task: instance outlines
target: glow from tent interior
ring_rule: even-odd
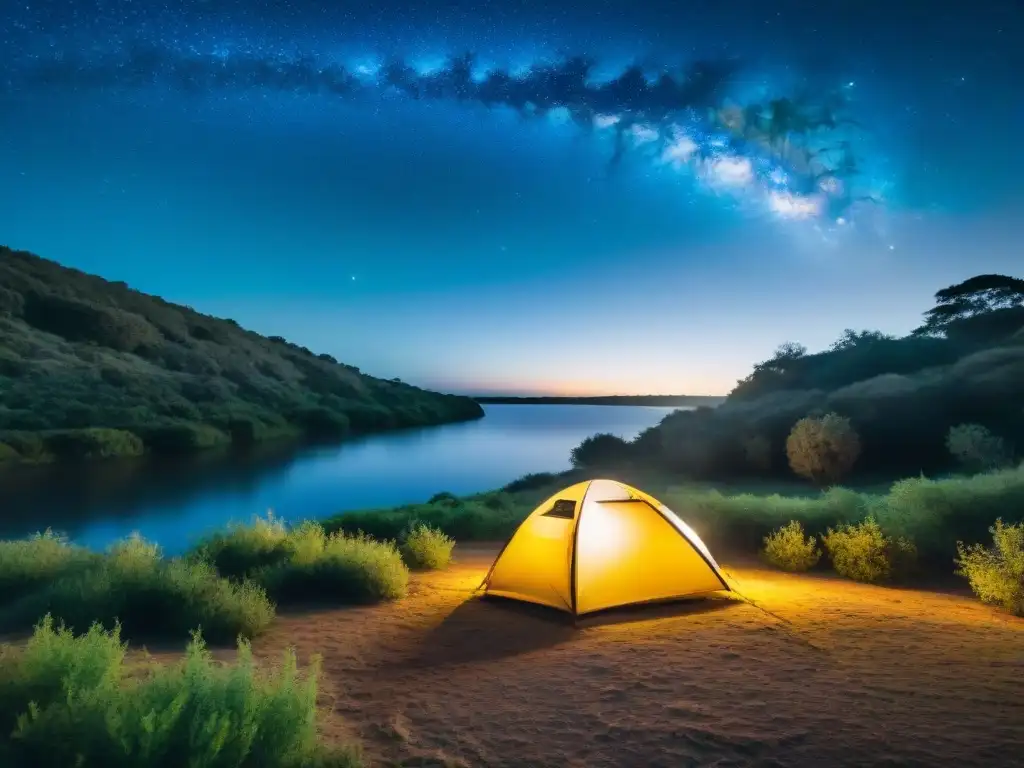
[[[598,502],[592,502],[584,505],[581,511],[577,535],[577,552],[581,550],[600,557],[606,558],[622,548],[633,535],[630,526],[624,525],[620,515],[610,513]]]

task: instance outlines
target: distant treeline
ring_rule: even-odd
[[[473,398],[480,404],[527,404],[572,405],[644,406],[683,407],[714,407],[725,401],[725,396],[685,395],[618,395],[616,396],[570,397],[547,396],[527,397],[513,396],[478,396]]]
[[[471,398],[427,391],[405,383],[373,377],[324,353],[318,354],[278,336],[265,337],[245,329],[233,320],[215,318],[193,310],[27,253],[0,247],[0,462],[135,456],[145,453],[185,453],[221,446],[245,446],[281,438],[334,439],[352,434],[436,424],[482,417],[482,408]]]

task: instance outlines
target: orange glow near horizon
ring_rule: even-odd
[[[723,397],[733,388],[735,382],[728,384],[697,379],[686,382],[661,382],[644,377],[633,379],[618,378],[601,382],[590,380],[544,380],[522,381],[487,379],[475,379],[471,381],[454,380],[431,382],[429,386],[484,396],[560,397],[597,397],[620,396],[676,396],[681,395]]]

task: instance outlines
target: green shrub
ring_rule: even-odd
[[[404,562],[411,568],[419,570],[436,570],[446,568],[451,562],[455,541],[439,530],[420,523],[413,527],[403,542],[400,549]]]
[[[191,561],[203,561],[209,563],[224,577],[240,579],[253,576],[260,569],[277,563],[286,556],[284,545],[289,532],[284,523],[269,512],[265,518],[254,517],[250,525],[230,524],[226,531],[220,531],[199,542],[188,554],[187,559]]]
[[[557,474],[546,472],[540,472],[536,473],[530,473],[514,480],[502,488],[503,491],[510,493],[533,490],[546,487],[555,483],[558,479]]]
[[[947,435],[946,444],[950,454],[965,468],[974,472],[994,469],[1006,463],[1009,457],[1009,453],[1003,440],[980,424],[962,424],[951,427]]]
[[[83,630],[96,621],[109,628],[118,621],[127,636],[135,638],[181,638],[197,627],[214,642],[231,643],[239,636],[252,637],[263,631],[274,618],[274,608],[263,589],[252,583],[234,584],[222,578],[206,563],[162,559],[158,547],[135,536],[115,544],[93,566],[62,576],[48,586],[29,595],[10,606],[3,614],[3,625],[13,629],[29,627],[46,614],[51,614],[73,628]]]
[[[299,671],[294,652],[287,652],[280,667],[266,671],[257,670],[249,646],[241,641],[236,662],[226,667],[215,662],[196,633],[189,644],[183,661],[169,666],[150,664],[138,671],[124,665],[126,648],[116,627],[107,633],[97,624],[78,637],[46,617],[23,650],[7,649],[0,659],[0,727],[12,736],[0,743],[0,762],[11,768],[60,768],[77,765],[111,768],[167,768],[184,765],[212,768],[299,768],[306,765],[359,767],[358,752],[348,749],[331,750],[318,742],[316,703],[320,660],[315,658],[305,673]]]
[[[7,462],[12,462],[20,460],[21,458],[20,454],[11,446],[6,443],[0,442],[0,463]]]
[[[904,537],[893,538],[886,535],[872,516],[860,523],[840,525],[835,529],[829,528],[823,539],[837,573],[853,580],[869,583],[880,583],[908,573],[916,558],[916,549],[912,541]]]
[[[406,593],[409,573],[396,546],[390,542],[379,542],[363,535],[327,534],[319,524],[307,522],[290,531],[285,546],[286,558],[259,571],[256,578],[276,600],[282,603],[309,602],[323,602],[337,604],[366,604],[403,597]]]
[[[860,439],[847,418],[831,413],[819,418],[806,417],[795,424],[786,442],[786,452],[793,472],[818,484],[828,484],[837,482],[851,470],[860,454]]]
[[[125,430],[102,428],[83,428],[85,429],[61,430],[43,434],[43,438],[48,452],[60,459],[91,459],[141,456],[144,451],[143,441],[133,433]]]
[[[771,534],[764,539],[763,557],[771,564],[786,571],[797,572],[807,571],[818,563],[822,553],[816,545],[816,538],[806,537],[802,525],[794,520]]]
[[[23,540],[0,541],[0,605],[5,605],[61,578],[78,573],[96,563],[100,557],[86,549],[69,544],[67,539],[48,530]]]
[[[144,318],[134,313],[50,294],[34,293],[29,295],[24,310],[25,321],[34,327],[74,342],[91,342],[104,347],[126,352],[135,352],[143,347],[157,345],[162,340],[158,331]]]
[[[432,496],[427,503],[432,505],[435,504],[443,504],[449,506],[457,506],[459,503],[459,499],[453,494],[446,491],[442,491]]]
[[[620,465],[626,462],[631,456],[631,445],[618,436],[608,433],[600,433],[588,437],[572,450],[570,458],[573,467],[579,468],[586,467],[603,467]]]
[[[999,518],[991,529],[993,544],[989,549],[977,543],[966,547],[962,542],[958,542],[957,574],[966,578],[974,592],[982,602],[995,605],[1015,615],[1024,616],[1024,523],[1005,525]]]

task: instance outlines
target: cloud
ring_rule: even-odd
[[[787,191],[772,190],[768,196],[769,208],[779,217],[787,219],[808,219],[820,215],[823,206],[820,199],[796,195]]]
[[[634,124],[629,129],[635,145],[638,146],[657,141],[660,135],[658,131],[648,125],[640,124]]]
[[[750,184],[754,178],[753,166],[751,160],[745,157],[731,156],[724,156],[710,162],[708,170],[711,181],[717,185],[728,186],[744,186]]]

